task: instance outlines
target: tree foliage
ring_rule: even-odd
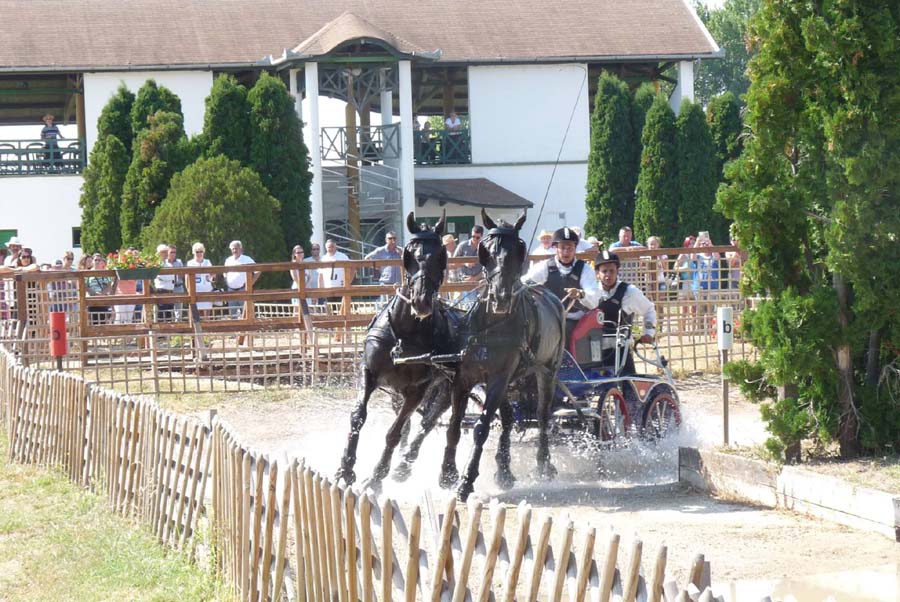
[[[634,218],[634,232],[636,240],[644,240],[649,236],[658,235],[672,227],[675,223],[680,196],[678,186],[676,139],[677,128],[674,114],[664,98],[657,96],[647,113],[642,138],[641,168],[637,185],[637,195]]]
[[[284,236],[284,250],[296,243],[307,245],[312,232],[311,211],[309,196],[312,177],[309,167],[308,151],[302,136],[302,125],[294,109],[294,102],[283,82],[276,77],[263,73],[249,93],[251,133],[250,165],[258,174],[269,191],[281,204],[281,225]]]
[[[247,98],[247,89],[231,75],[220,75],[214,82],[209,95],[205,101],[204,127],[201,136],[202,155],[209,157],[220,154],[248,165],[251,140],[250,107]]]
[[[136,97],[122,82],[116,92],[108,101],[101,111],[97,124],[97,137],[98,141],[108,135],[115,135],[124,146],[126,153],[130,156],[132,149],[133,133],[131,121],[131,111]]]
[[[216,264],[228,255],[228,245],[231,240],[240,239],[247,254],[258,262],[283,260],[283,236],[279,224],[279,204],[270,194],[254,171],[227,157],[219,156],[200,159],[173,177],[168,195],[143,233],[143,247],[153,249],[161,241],[187,248],[196,241],[204,242],[210,260]]]
[[[606,241],[615,240],[618,229],[623,225],[630,225],[634,211],[634,192],[637,176],[637,167],[634,160],[637,144],[631,121],[632,113],[631,95],[626,85],[615,76],[604,72],[599,78],[591,124],[591,146],[588,161],[585,232]]]
[[[707,108],[707,120],[715,149],[716,159],[716,173],[718,178],[722,179],[724,175],[724,165],[741,154],[742,146],[741,136],[743,125],[740,113],[740,105],[733,93],[727,92],[710,99]]]
[[[133,103],[130,114],[132,131],[135,139],[141,131],[149,127],[149,117],[160,111],[175,113],[183,120],[181,101],[172,91],[164,86],[158,86],[154,79],[148,79],[138,91]]]
[[[750,132],[742,156],[725,168],[731,183],[720,191],[718,203],[735,222],[736,233],[750,255],[744,269],[751,290],[771,297],[749,319],[751,340],[759,347],[761,371],[769,386],[786,386],[795,393],[766,409],[774,450],[795,445],[803,438],[837,438],[843,456],[853,456],[862,448],[880,450],[900,444],[900,413],[896,380],[884,379],[900,366],[900,279],[889,277],[900,263],[900,153],[900,68],[900,5],[869,0],[849,0],[839,3],[774,0],[765,3],[752,23],[750,40],[758,54],[751,60],[746,122]]]
[[[115,135],[109,134],[99,140],[92,149],[89,169],[85,169],[85,181],[80,203],[82,208],[82,219],[81,246],[87,252],[107,252],[119,249],[121,245],[120,210],[123,186],[129,163],[129,157],[124,145]]]
[[[679,200],[677,210],[677,220],[671,224],[675,229],[674,241],[683,240],[687,235],[704,230],[712,232],[712,240],[719,244],[727,242],[727,227],[723,233],[720,218],[713,210],[718,180],[713,142],[703,109],[698,103],[683,102],[676,122],[677,132],[676,148]]]
[[[751,55],[746,38],[747,31],[750,21],[759,9],[762,0],[726,0],[720,8],[710,9],[701,4],[694,4],[699,16],[708,29],[713,38],[725,52],[723,59],[702,61],[697,69],[695,79],[695,93],[698,100],[704,105],[712,98],[727,91],[731,92],[739,99],[747,90],[750,82],[745,73]]]
[[[191,160],[191,147],[184,132],[181,114],[161,111],[150,116],[148,120],[149,127],[139,132],[136,138],[133,157],[126,176],[122,198],[122,205],[120,217],[123,245],[137,245],[140,239],[141,230],[150,223],[158,206],[166,196],[172,176],[186,166]]]

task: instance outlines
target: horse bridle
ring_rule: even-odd
[[[404,288],[411,293],[413,284],[418,280],[422,280],[424,285],[431,284],[434,292],[432,296],[435,297],[439,295],[438,291],[443,281],[443,269],[437,279],[433,278],[423,269],[411,275],[408,271],[405,275],[405,283]],[[440,240],[438,236],[431,232],[421,232],[413,235],[407,245],[407,251],[410,244],[417,241],[437,241],[440,245]],[[402,289],[396,289],[395,295],[411,306],[413,301],[402,294]]]

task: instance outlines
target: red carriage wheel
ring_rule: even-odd
[[[653,394],[644,412],[643,427],[643,435],[653,439],[661,439],[676,431],[680,428],[682,419],[679,405],[672,391],[665,387],[658,392]]]
[[[598,412],[599,416],[597,430],[597,436],[600,441],[613,443],[621,441],[628,436],[631,426],[631,418],[628,413],[624,395],[618,387],[612,387],[604,391],[598,402]]]

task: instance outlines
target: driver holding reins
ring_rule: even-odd
[[[596,256],[595,267],[601,285],[599,306],[604,315],[602,319],[618,324],[631,324],[634,314],[643,316],[643,333],[639,340],[643,343],[648,344],[653,342],[657,321],[657,316],[654,305],[638,287],[618,280],[620,258],[614,253],[604,250]],[[630,350],[623,369],[623,374],[636,374],[633,357]]]
[[[525,283],[542,284],[559,298],[566,309],[566,347],[576,325],[585,312],[597,307],[601,293],[595,273],[588,263],[576,258],[576,248],[579,241],[579,235],[571,228],[565,227],[554,231],[552,244],[555,252],[554,256],[547,260],[534,263],[521,280]]]

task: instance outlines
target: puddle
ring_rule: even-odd
[[[821,574],[805,577],[798,577],[775,581],[740,581],[728,584],[714,584],[715,594],[724,596],[728,602],[758,602],[766,596],[770,596],[773,602],[893,602],[900,601],[900,565],[889,564],[869,569]]]

